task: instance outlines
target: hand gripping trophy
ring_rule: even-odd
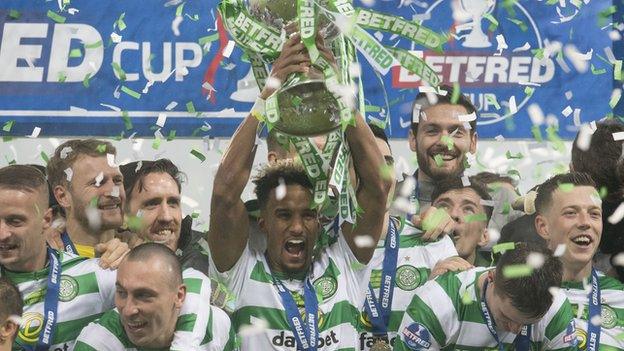
[[[270,130],[275,130],[287,136],[301,157],[303,152],[312,152],[306,159],[314,161],[312,165],[305,164],[308,175],[315,184],[315,202],[326,215],[339,217],[340,221],[353,221],[357,206],[348,175],[349,149],[344,141],[344,128],[353,121],[354,111],[359,102],[359,110],[363,111],[363,94],[357,83],[357,77],[351,75],[350,65],[357,64],[357,49],[361,52],[377,70],[384,74],[393,66],[399,64],[411,72],[420,76],[424,83],[436,87],[440,80],[436,73],[421,59],[400,48],[385,47],[365,30],[384,31],[402,36],[420,45],[438,51],[446,41],[445,37],[415,23],[399,17],[384,14],[367,9],[354,8],[350,0],[223,0],[218,8],[230,35],[249,57],[256,80],[261,90],[268,76],[268,66],[279,56],[282,44],[293,31],[298,31],[311,59],[312,67],[307,74],[293,73],[266,102],[266,113],[264,120]],[[317,47],[316,35],[321,35],[325,44],[335,57],[336,62],[329,62]],[[321,151],[313,146],[308,137],[328,134],[326,147]]]

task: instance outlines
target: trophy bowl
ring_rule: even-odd
[[[312,65],[308,74],[293,74],[284,82],[277,94],[280,117],[279,121],[274,125],[276,129],[286,134],[294,136],[311,136],[325,134],[339,127],[340,122],[338,102],[331,92],[327,90],[322,71]],[[286,30],[287,25],[297,20],[297,1],[289,0],[243,0],[250,14],[259,21],[279,31]],[[321,28],[320,33],[324,38],[326,45],[331,45],[332,41],[339,36],[339,29],[320,11],[317,20],[317,28]],[[325,6],[328,1],[322,0],[320,5]]]

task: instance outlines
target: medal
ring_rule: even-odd
[[[384,341],[379,339],[377,339],[374,343],[370,349],[370,351],[391,351],[392,349],[390,345]]]

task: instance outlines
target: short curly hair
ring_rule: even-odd
[[[311,191],[315,188],[308,177],[302,164],[291,159],[283,159],[267,165],[260,169],[253,181],[255,185],[255,193],[257,197],[260,208],[264,209],[269,200],[269,195],[272,190],[276,188],[282,183],[286,185],[297,184]]]

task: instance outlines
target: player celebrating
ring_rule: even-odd
[[[255,180],[256,192],[261,211],[259,226],[267,237],[267,251],[259,252],[248,247],[248,217],[240,197],[251,172],[258,121],[254,116],[259,111],[254,111],[239,126],[223,158],[215,177],[211,207],[209,242],[211,253],[210,274],[219,277],[238,298],[237,309],[234,314],[234,323],[240,333],[242,350],[328,349],[357,347],[357,330],[358,309],[364,298],[365,288],[371,272],[366,265],[371,258],[382,228],[385,201],[379,201],[387,198],[390,184],[382,179],[380,169],[384,162],[373,135],[361,116],[356,116],[356,125],[347,128],[346,136],[360,181],[357,198],[362,210],[356,219],[357,227],[345,221],[337,241],[314,254],[314,248],[319,232],[318,210],[313,207],[313,187],[301,166],[291,161],[280,161],[266,167]],[[279,58],[274,64],[271,75],[282,82],[293,71],[304,72],[310,63],[299,35],[295,35],[285,45]],[[271,87],[266,87],[261,94],[262,99],[272,94]],[[251,329],[240,329],[245,325],[252,325]]]

